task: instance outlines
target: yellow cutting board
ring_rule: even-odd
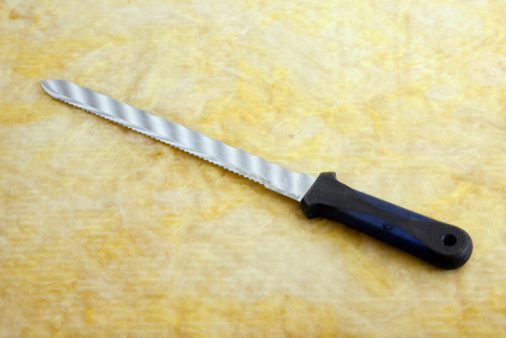
[[[506,53],[506,5],[500,1],[390,1],[137,1],[8,1],[0,3],[0,336],[213,336],[217,337],[414,336],[501,336],[506,330]],[[445,272],[339,224],[321,219],[307,220],[296,203],[246,179],[146,137],[50,98],[40,87],[39,81],[52,78],[70,80],[204,133],[295,171],[316,175],[323,171],[335,171],[339,179],[352,187],[467,230],[474,241],[474,253],[465,267]]]

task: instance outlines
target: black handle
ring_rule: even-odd
[[[357,191],[343,184],[336,179],[336,174],[332,172],[325,172],[320,175],[301,201],[301,207],[308,218],[323,217],[339,222],[405,251],[443,269],[455,269],[461,267],[470,257],[473,247],[471,238],[465,231],[459,228],[424,216],[374,197]]]

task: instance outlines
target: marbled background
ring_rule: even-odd
[[[506,3],[497,0],[369,1],[68,1],[9,1],[0,1],[0,336],[267,336],[399,336],[500,336],[506,329]],[[38,81],[51,78],[67,79],[219,139],[295,171],[317,175],[323,171],[336,171],[339,179],[350,186],[467,230],[474,240],[474,254],[460,270],[443,271],[337,223],[319,219],[307,220],[296,203],[248,180],[151,139],[54,100],[43,92]]]

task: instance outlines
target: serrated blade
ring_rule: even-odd
[[[82,87],[72,82],[63,80],[45,80],[40,82],[43,88],[50,96],[110,120],[187,152],[206,160],[261,184],[274,191],[301,202],[301,200],[317,178],[304,173],[295,173],[279,165],[271,163],[257,156],[249,154],[238,148],[233,147],[196,131],[191,130],[179,124],[173,123],[161,117],[150,114],[145,111],[113,99],[108,96],[97,93],[90,89]]]

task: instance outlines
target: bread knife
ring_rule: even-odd
[[[72,82],[63,80],[43,80],[40,85],[52,97],[112,121],[180,149],[259,183],[272,190],[300,202],[302,210],[307,218],[322,217],[339,222],[411,254],[442,269],[455,269],[460,267],[470,259],[473,247],[472,241],[467,232],[455,226],[435,220],[351,188],[337,180],[335,172],[323,172],[317,177],[302,173],[297,173],[214,139],[160,117],[80,86]]]

